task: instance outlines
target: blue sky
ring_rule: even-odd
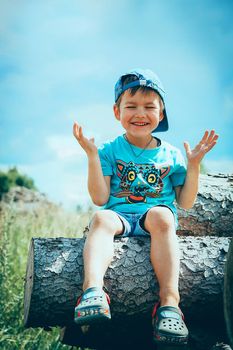
[[[74,119],[80,123],[88,136],[94,136],[98,146],[104,141],[115,137],[123,131],[113,115],[114,84],[120,75],[129,69],[137,67],[151,68],[160,76],[166,91],[166,105],[170,126],[170,131],[157,135],[183,150],[183,141],[188,140],[192,147],[199,140],[205,129],[214,128],[220,135],[218,144],[205,159],[205,164],[211,172],[233,172],[232,136],[233,126],[233,2],[224,0],[166,0],[162,1],[114,0],[89,1],[69,0],[44,1],[16,0],[0,0],[0,169],[4,170],[15,165],[23,172],[32,177],[40,190],[48,194],[49,198],[61,203],[67,208],[72,208],[79,204],[88,204],[88,196],[86,188],[87,163],[85,154],[72,136],[72,126]]]

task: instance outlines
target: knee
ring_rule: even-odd
[[[114,223],[115,225],[116,218],[114,214],[111,210],[100,210],[102,211],[97,211],[94,215],[91,221],[91,227],[100,227],[105,228],[110,231],[114,230],[115,226]]]
[[[174,216],[170,209],[166,207],[152,207],[148,212],[146,217],[145,224],[146,227],[150,233],[154,232],[158,233],[160,232],[164,233],[169,232],[175,232],[175,223]]]

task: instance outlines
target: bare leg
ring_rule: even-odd
[[[176,234],[174,218],[172,213],[167,207],[154,207],[149,210],[146,217],[144,225],[151,235],[151,262],[159,283],[160,291],[160,305],[163,306],[168,305],[178,307],[180,298],[178,289],[179,271],[180,261],[179,248]]]
[[[112,259],[114,251],[114,247],[113,242],[114,235],[120,234],[123,229],[123,225],[117,214],[110,210],[103,210],[96,212],[92,220],[89,233],[88,233],[84,248],[83,256],[84,260],[84,277],[83,290],[92,287],[98,287],[102,288],[103,284],[103,278],[108,267]]]

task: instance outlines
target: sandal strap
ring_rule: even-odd
[[[158,307],[159,309],[160,303],[161,302],[157,302],[154,307],[152,313],[152,318],[154,318],[156,314]]]
[[[78,306],[79,305],[81,301],[89,299],[95,297],[100,297],[104,295],[105,295],[107,300],[108,304],[110,304],[110,299],[109,295],[100,288],[98,287],[93,287],[86,289],[80,297],[78,298],[76,306]]]
[[[155,306],[152,313],[152,318],[155,318],[153,317],[158,316],[159,318],[160,314],[163,318],[169,318],[180,319],[180,317],[184,320],[184,316],[180,308],[178,308],[170,306],[160,306],[160,302],[157,302]],[[157,316],[157,311],[159,313]],[[179,316],[177,316],[178,314]]]

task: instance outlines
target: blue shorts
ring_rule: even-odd
[[[150,233],[146,229],[144,226],[144,223],[147,213],[150,209],[148,209],[145,213],[141,214],[131,213],[123,213],[115,211],[116,213],[119,217],[123,224],[123,233],[114,237],[122,236],[120,237],[141,236],[145,236],[150,237]],[[175,227],[177,227],[176,219],[172,209],[165,205],[158,205],[160,206],[167,207],[173,214],[174,215]]]

